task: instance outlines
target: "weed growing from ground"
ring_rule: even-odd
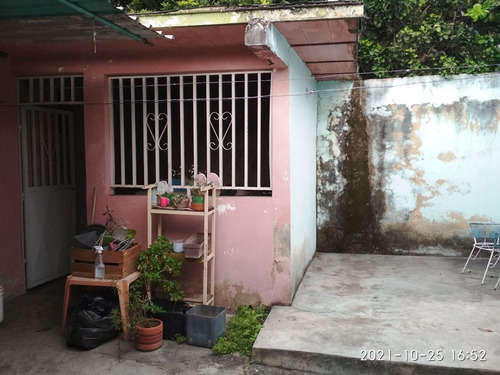
[[[237,352],[247,356],[251,355],[253,345],[270,311],[270,307],[266,306],[255,308],[251,306],[240,306],[234,316],[229,320],[225,336],[219,338],[215,345],[213,347],[213,351],[217,354],[228,354]]]

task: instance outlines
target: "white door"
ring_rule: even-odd
[[[26,278],[27,288],[31,288],[69,273],[70,263],[70,241],[75,232],[75,214],[73,132],[73,118],[71,112],[37,107],[22,107],[21,112],[24,209],[24,244],[26,264]]]

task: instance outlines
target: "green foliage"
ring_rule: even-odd
[[[364,0],[365,18],[362,22],[362,36],[359,46],[359,62],[361,72],[368,73],[367,77],[379,77],[425,75],[438,73],[444,75],[466,73],[476,73],[496,71],[500,70],[500,36],[499,29],[486,22],[486,17],[490,21],[489,15],[498,13],[500,9],[500,0],[488,0],[478,3],[468,0]]]
[[[170,240],[163,236],[158,236],[155,242],[145,251],[141,252],[137,264],[137,270],[141,272],[139,279],[137,284],[145,287],[148,298],[151,298],[151,286],[158,283],[169,297],[171,301],[175,301],[179,300],[183,297],[183,293],[177,280],[172,279],[180,275],[182,267],[182,261],[177,260],[173,255],[173,246]]]
[[[500,70],[500,35],[499,31],[500,19],[500,0],[363,0],[365,16],[361,23],[361,38],[359,43],[358,58],[361,73],[365,73],[365,78],[438,74],[446,75],[464,73],[480,73]],[[309,1],[277,0],[114,0],[119,4],[126,7],[130,12],[155,11],[212,6],[241,6],[259,4],[296,3],[305,3]]]
[[[250,357],[253,345],[269,313],[270,308],[266,306],[262,306],[254,309],[250,306],[240,306],[234,316],[229,321],[227,326],[226,335],[220,338],[213,347],[213,351],[217,354],[228,354],[237,352]]]
[[[123,6],[130,12],[138,13],[140,12],[172,10],[186,8],[194,8],[214,6],[230,6],[261,5],[266,5],[274,3],[286,3],[289,1],[281,0],[115,0],[114,3],[118,6]]]
[[[174,341],[175,340],[177,344],[182,344],[186,343],[187,340],[186,337],[178,333],[176,333],[174,337]]]
[[[500,0],[484,0],[483,3],[477,3],[472,6],[472,8],[468,9],[466,15],[472,18],[474,22],[481,20],[487,19],[490,14],[494,14],[494,9],[500,5]]]
[[[151,301],[152,289],[153,285],[159,285],[168,296],[171,301],[176,301],[182,299],[183,292],[178,281],[174,279],[179,276],[182,268],[182,261],[176,259],[173,250],[173,246],[170,240],[163,236],[159,236],[153,244],[146,250],[141,252],[136,264],[137,270],[141,272],[140,277],[130,285],[128,310],[129,326],[132,330],[136,325],[143,326],[147,326],[148,318],[150,314],[164,311]],[[112,314],[112,320],[115,327],[120,328],[121,324],[121,317],[119,311],[115,310]]]

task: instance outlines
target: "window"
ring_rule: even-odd
[[[116,191],[132,191],[145,185],[164,180],[177,187],[190,186],[190,178],[199,172],[208,173],[213,172],[219,174],[222,189],[261,192],[271,192],[271,137],[270,112],[271,72],[253,72],[249,73],[237,73],[127,77],[115,77],[110,79],[112,110],[112,144],[113,186]]]
[[[18,80],[19,90],[19,104],[83,104],[83,76],[77,75],[72,76],[49,76],[39,77],[21,78]]]

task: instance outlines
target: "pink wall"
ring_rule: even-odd
[[[290,242],[288,230],[290,219],[288,178],[289,165],[288,97],[280,95],[288,93],[288,72],[279,70],[273,76],[273,92],[276,96],[271,107],[280,111],[273,114],[273,197],[218,197],[217,225],[216,290],[216,303],[234,310],[239,304],[274,303],[286,304],[291,302],[292,293],[290,285],[290,250],[282,245]],[[37,61],[36,65],[29,61],[17,61],[14,74],[20,76],[68,74],[82,73],[84,77],[84,110],[87,180],[87,214],[88,222],[92,221],[94,190],[96,194],[95,222],[103,223],[103,214],[106,205],[113,209],[115,216],[125,218],[138,232],[137,240],[145,249],[147,245],[146,220],[146,196],[113,196],[111,191],[110,139],[107,77],[113,75],[157,74],[223,71],[268,69],[267,65],[245,49],[225,49],[216,51],[207,51],[201,59],[199,51],[190,55],[170,54],[152,59],[138,58],[137,54],[129,58],[117,55],[114,59],[107,58],[101,62],[97,56],[89,55],[74,61],[67,60],[63,57]],[[7,187],[11,196],[20,191],[18,165],[10,165],[9,179],[15,182]],[[11,263],[20,261],[20,227],[11,232],[13,249]],[[17,154],[17,126],[9,126],[9,136],[16,139],[9,145],[13,154]],[[11,212],[20,212],[19,204],[10,199]],[[16,274],[23,279],[22,273],[17,269]],[[1,110],[15,112],[12,108]],[[20,214],[16,215],[18,222]]]
[[[217,246],[216,271],[216,303],[234,309],[240,304],[275,303],[290,304],[292,294],[290,284],[290,255],[275,249],[275,231],[279,237],[283,229],[288,227],[290,214],[289,209],[289,193],[288,180],[282,177],[289,175],[288,125],[287,97],[279,97],[279,93],[286,93],[288,89],[287,73],[275,73],[273,91],[279,98],[274,100],[272,107],[284,110],[273,116],[273,197],[218,197],[218,206],[216,238]],[[109,116],[108,106],[94,103],[107,103],[108,99],[107,82],[107,75],[163,73],[183,71],[203,72],[220,70],[221,59],[228,68],[237,66],[243,69],[262,69],[261,64],[250,63],[246,60],[218,56],[211,61],[190,60],[190,66],[183,60],[169,62],[167,72],[164,66],[148,65],[143,61],[138,69],[132,70],[128,63],[115,61],[98,70],[85,72],[84,82],[86,103],[93,103],[85,105],[87,182],[88,212],[91,216],[91,203],[94,189],[97,188],[96,218],[100,219],[105,206],[109,205],[113,209],[116,216],[126,218],[130,225],[138,230],[138,240],[145,248],[147,244],[146,221],[146,198],[142,196],[112,196],[110,187]]]
[[[0,59],[1,84],[0,89],[0,205],[0,236],[2,243],[0,250],[0,283],[3,282],[6,289],[6,297],[23,293],[25,289],[23,253],[22,249],[21,200],[20,194],[21,190],[19,132],[16,80],[9,74],[11,70],[10,59]]]

